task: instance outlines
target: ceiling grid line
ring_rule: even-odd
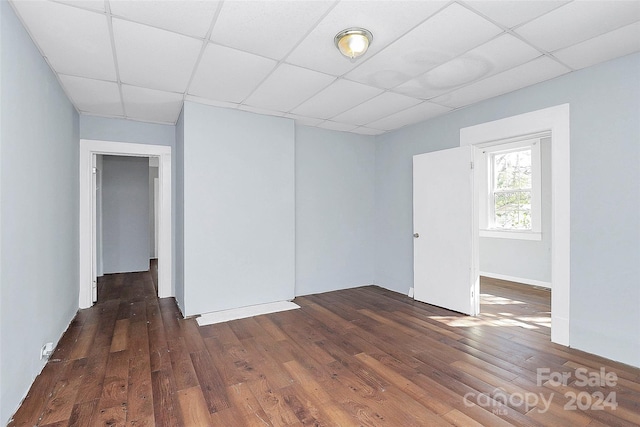
[[[202,58],[208,45],[210,42],[210,37],[213,31],[213,29],[219,16],[224,3],[222,0],[218,5],[203,41],[201,49],[192,71],[185,90],[183,94],[183,101],[186,100],[186,97],[190,89],[195,75],[202,60]],[[177,117],[176,120],[177,123]]]
[[[125,118],[128,118],[127,113],[122,87],[122,81],[121,81],[117,55],[114,35],[113,30],[113,25],[110,4],[108,0],[104,0],[105,13],[110,39],[116,76],[116,81],[120,98],[121,107]]]
[[[263,83],[272,75],[279,66],[286,63],[287,65],[298,66],[296,65],[287,63],[286,60],[291,54],[302,42],[317,26],[335,7],[339,2],[341,0],[335,0],[333,4],[315,23],[306,33],[289,51],[284,57],[280,59],[268,75],[266,75],[262,81],[240,102],[243,103],[252,96],[252,95],[260,86]],[[298,107],[296,106],[283,113],[288,113],[296,108]],[[303,67],[299,68],[307,69]]]

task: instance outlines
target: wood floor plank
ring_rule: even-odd
[[[109,347],[104,347],[102,352],[91,356],[87,358],[87,365],[85,373],[78,387],[78,391],[76,399],[76,403],[80,403],[98,400],[102,394],[102,390],[109,356]]]
[[[127,349],[114,353],[110,353],[108,358],[99,406],[100,410],[115,407],[123,407],[126,409],[128,398],[129,353]]]
[[[273,388],[267,379],[267,375],[264,377],[247,383],[253,394],[270,421],[275,426],[286,426],[294,424],[299,421],[292,409],[286,404],[284,396],[279,389]]]
[[[118,406],[108,408],[100,409],[93,418],[93,427],[126,427],[126,407]]]
[[[86,369],[87,359],[79,359],[67,362],[67,366],[58,378],[54,388],[43,413],[40,423],[44,425],[68,420],[71,415],[78,390],[78,385]]]
[[[203,395],[202,390],[199,386],[189,388],[178,391],[178,399],[181,410],[183,426],[186,427],[197,427],[210,425],[211,420],[210,415]]]
[[[171,361],[170,353],[164,328],[156,326],[152,327],[154,325],[149,322],[147,330],[149,343],[149,352],[151,368],[152,371],[163,369],[170,369]]]
[[[177,394],[171,373],[162,370],[152,372],[152,385],[153,395],[154,417],[156,427],[171,427],[180,425],[182,419]]]
[[[84,326],[74,346],[69,355],[69,359],[72,360],[78,359],[86,357],[88,353],[94,342],[94,338],[97,332],[98,328],[98,324],[89,324]]]
[[[68,427],[83,427],[92,425],[92,420],[95,415],[98,402],[98,398],[94,400],[86,401],[82,403],[76,403],[73,408],[70,417],[68,421]]]
[[[114,331],[113,338],[111,342],[110,352],[115,352],[127,349],[128,338],[129,334],[129,319],[121,319],[116,321]]]
[[[227,387],[231,385],[249,381],[249,376],[244,369],[238,369],[235,361],[227,351],[224,345],[218,341],[217,337],[209,337],[204,339],[206,347],[212,362],[216,368],[225,386]]]
[[[155,426],[154,415],[153,394],[150,362],[149,358],[144,355],[141,357],[130,357],[129,364],[128,394],[127,397],[127,424],[131,426],[150,427]]]
[[[194,387],[199,385],[197,377],[193,367],[189,353],[187,352],[183,337],[176,337],[168,342],[171,365],[174,376],[177,390],[181,390]]]
[[[191,352],[192,363],[206,402],[210,413],[222,410],[231,407],[227,395],[227,389],[217,369],[213,363],[208,351]]]
[[[247,426],[273,426],[269,418],[260,405],[249,387],[246,383],[239,383],[228,387],[227,392],[232,407],[236,408],[242,415],[244,422],[243,424]]]

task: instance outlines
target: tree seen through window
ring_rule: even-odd
[[[519,230],[528,230],[532,229],[531,219],[532,175],[532,167],[531,148],[527,148],[506,152],[492,154],[493,182],[493,228]]]

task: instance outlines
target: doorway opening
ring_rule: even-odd
[[[98,154],[96,160],[96,262],[98,282],[97,293],[101,292],[101,283],[105,274],[129,273],[155,270],[157,266],[157,217],[159,157],[121,156]],[[157,296],[157,277],[153,287]]]
[[[155,221],[154,232],[157,237],[154,243],[155,249],[147,242],[147,255],[152,249],[157,255],[157,292],[159,297],[169,297],[174,295],[172,276],[171,181],[171,147],[165,146],[91,140],[80,140],[80,265],[79,308],[89,308],[97,300],[97,277],[104,267],[98,263],[98,241],[103,238],[98,232],[97,169],[98,155],[133,157],[158,158],[158,170],[156,207],[154,214]]]
[[[501,313],[506,316],[512,315],[514,324],[521,323],[529,328],[550,328],[550,304],[547,305],[547,313],[540,311],[540,306],[532,303],[531,310],[536,312],[537,324],[521,322],[518,312],[522,318],[522,301],[496,296],[496,292],[502,292],[501,286],[511,289],[522,288],[513,294],[528,297],[531,293],[549,299],[551,290],[551,220],[551,136],[549,132],[531,135],[477,145],[475,157],[478,197],[477,209],[479,228],[479,237],[480,313],[484,310],[494,311],[494,305],[500,306]]]
[[[569,103],[556,106],[469,127],[460,130],[460,146],[473,146],[478,147],[491,141],[506,140],[547,131],[551,136],[551,220],[551,287],[553,291],[551,297],[551,341],[566,346],[570,345],[569,328],[570,298],[570,120],[570,112]],[[479,224],[476,220],[474,236],[475,240],[474,258],[477,262],[479,255]],[[478,176],[478,169],[476,169],[474,183],[483,178]],[[473,194],[478,195],[477,187]]]

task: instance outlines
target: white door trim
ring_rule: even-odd
[[[551,131],[552,168],[552,282],[552,320],[551,341],[564,345],[570,345],[570,195],[570,111],[569,104],[560,105],[469,127],[460,129],[460,145],[472,145],[545,131]]]
[[[79,309],[87,308],[93,306],[92,289],[92,283],[96,275],[94,268],[95,241],[93,235],[93,222],[96,214],[92,205],[92,160],[94,155],[99,154],[146,157],[153,156],[159,158],[159,197],[158,256],[158,297],[169,297],[175,294],[172,278],[172,235],[171,196],[171,147],[167,146],[81,139],[79,148],[80,204],[79,221],[80,225],[79,260],[80,264],[79,279]]]

